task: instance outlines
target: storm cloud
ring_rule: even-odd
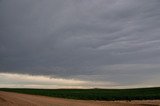
[[[13,0],[1,0],[0,3],[0,71],[2,75],[6,73],[15,73],[19,75],[27,74],[32,75],[41,75],[66,79],[71,79],[87,81],[102,82],[105,86],[105,82],[111,82],[120,86],[134,86],[138,85],[151,86],[160,86],[159,80],[160,72],[160,0]],[[93,84],[86,83],[91,86],[98,87]],[[111,85],[105,87],[112,87],[112,83]],[[1,77],[0,80],[4,80]]]

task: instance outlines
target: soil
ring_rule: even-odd
[[[0,106],[160,106],[160,100],[150,100],[134,101],[128,102],[130,101],[102,101],[84,100],[80,100],[66,99],[50,97],[42,96],[33,95],[23,94],[15,93],[0,91]]]

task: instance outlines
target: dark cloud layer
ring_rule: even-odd
[[[131,83],[135,84],[143,82],[147,79],[150,79],[155,82],[160,80],[156,78],[160,73],[160,19],[160,0],[13,0],[1,0],[0,3],[0,72],[19,73],[46,75],[51,75],[63,77],[75,78],[98,81],[99,80],[116,82],[122,84],[127,84]]]

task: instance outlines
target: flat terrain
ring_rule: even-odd
[[[54,97],[70,99],[85,100],[97,100],[106,101],[123,100],[129,100],[127,101],[134,100],[160,100],[160,86],[158,89],[158,87],[156,88],[146,88],[128,89],[37,89],[19,88],[0,88],[0,91],[14,92],[18,93],[29,94],[45,96]]]
[[[50,97],[34,95],[22,94],[8,92],[0,91],[0,106],[160,106],[160,100],[151,100],[133,101],[129,102],[125,101],[102,101],[84,100],[80,100],[66,99]]]

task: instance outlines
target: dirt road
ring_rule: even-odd
[[[56,98],[41,96],[32,95],[22,94],[6,92],[0,91],[0,106],[160,106],[160,100],[154,101],[135,101],[131,102],[119,101],[114,102],[108,101],[92,101],[78,100],[66,99]]]

